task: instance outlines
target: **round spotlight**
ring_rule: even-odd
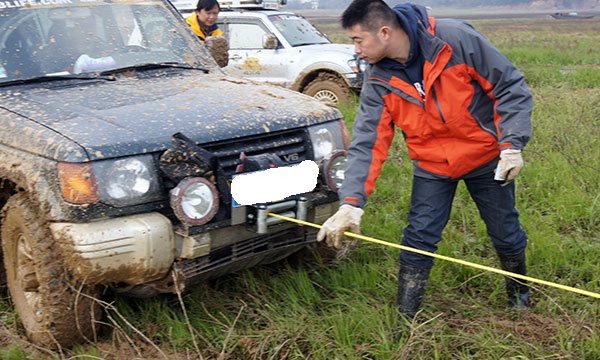
[[[218,210],[219,202],[217,190],[211,182],[204,178],[186,178],[179,183],[175,188],[170,191],[170,202],[176,216],[184,223],[195,225],[201,225],[206,223],[214,217]]]
[[[329,158],[324,159],[323,164],[322,172],[325,182],[330,189],[337,192],[341,186],[344,179],[344,175],[346,164],[346,156],[345,152],[339,152],[332,154]]]

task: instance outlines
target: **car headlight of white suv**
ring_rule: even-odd
[[[355,73],[363,73],[367,70],[368,63],[367,61],[360,58],[356,55],[355,55],[353,59],[349,60],[348,59],[348,64],[352,69]]]

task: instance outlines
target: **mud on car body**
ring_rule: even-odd
[[[106,288],[122,294],[141,297],[187,290],[196,282],[247,267],[275,261],[315,243],[315,231],[265,217],[266,210],[321,223],[337,209],[336,189],[343,176],[344,152],[348,145],[345,126],[338,111],[311,98],[286,89],[230,77],[223,73],[169,2],[161,0],[100,1],[55,0],[50,2],[14,1],[0,10],[0,173],[1,239],[6,279],[15,306],[28,336],[37,344],[48,347],[67,346],[92,336],[102,314],[96,300]],[[235,173],[273,166],[291,166],[306,160],[314,161],[322,167],[315,190],[272,203],[253,206],[234,206],[227,185]]]
[[[292,12],[279,10],[278,1],[228,1],[220,0],[221,10],[217,23],[229,42],[229,64],[223,69],[229,74],[278,85],[298,91],[314,97],[323,102],[330,104],[344,103],[350,100],[354,93],[359,93],[363,80],[363,73],[366,63],[355,55],[353,46],[348,44],[334,44],[327,37],[304,18]],[[196,0],[174,0],[173,4],[185,17],[194,11]]]

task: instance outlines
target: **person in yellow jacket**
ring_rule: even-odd
[[[187,17],[186,21],[191,27],[194,32],[200,39],[203,44],[208,36],[219,36],[224,34],[218,27],[216,23],[217,18],[220,11],[220,6],[216,0],[199,0],[194,13]]]

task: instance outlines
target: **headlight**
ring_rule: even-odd
[[[97,184],[100,201],[119,207],[143,203],[160,199],[161,195],[159,188],[159,184],[152,156],[150,155],[137,156],[115,160],[98,161],[91,164]]]
[[[176,216],[184,223],[192,225],[201,225],[211,220],[217,212],[219,203],[218,198],[218,194],[214,185],[204,178],[186,178],[179,183],[170,193],[170,202]]]
[[[368,64],[368,62],[362,59],[357,55],[355,55],[354,58],[348,61],[348,65],[350,66],[353,71],[357,73],[362,72],[364,73],[366,71]]]
[[[364,73],[366,71],[369,64],[366,60],[358,58],[358,67],[360,70],[360,71]]]
[[[345,152],[338,152],[325,159],[322,164],[321,172],[323,177],[323,181],[327,184],[330,189],[337,192],[341,186],[344,180],[344,174],[346,166],[346,156]]]
[[[318,163],[326,157],[331,155],[333,153],[346,150],[348,146],[348,137],[345,125],[344,120],[340,120],[309,127],[309,133],[313,149],[313,160]]]

